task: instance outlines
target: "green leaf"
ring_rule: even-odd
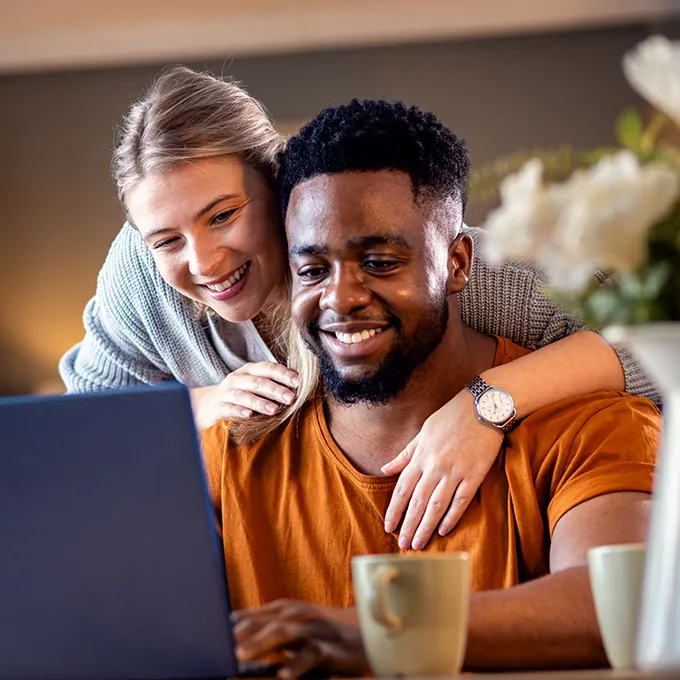
[[[653,300],[657,297],[668,280],[672,270],[670,263],[666,261],[651,268],[642,281],[642,295],[644,299]]]
[[[621,146],[625,147],[637,153],[643,152],[643,143],[644,127],[641,115],[636,108],[627,108],[617,118],[615,127],[616,137]]]

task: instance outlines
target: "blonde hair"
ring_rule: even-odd
[[[288,357],[287,366],[298,373],[299,382],[294,403],[284,407],[274,416],[255,415],[248,418],[234,420],[229,423],[230,437],[239,444],[252,442],[272,432],[285,422],[294,417],[313,396],[320,384],[320,376],[317,359],[304,342],[291,317],[290,294],[290,279],[287,277],[284,301],[268,313],[267,320],[274,342],[273,352],[278,351]]]
[[[285,145],[285,139],[276,129],[271,118],[261,103],[250,95],[234,80],[194,71],[186,67],[176,66],[161,75],[142,98],[131,107],[120,129],[112,161],[112,172],[121,202],[125,205],[125,196],[148,175],[163,172],[180,164],[202,159],[235,154],[273,183],[278,169],[278,155]]]
[[[234,80],[194,71],[186,67],[177,66],[162,74],[153,84],[144,97],[132,106],[121,127],[112,160],[112,172],[121,202],[125,206],[126,195],[147,176],[163,172],[181,164],[207,158],[235,155],[261,173],[274,186],[278,169],[278,155],[285,145],[285,138],[277,131],[271,118],[261,103],[251,96]],[[274,353],[288,357],[288,366],[298,373],[300,383],[294,403],[273,416],[258,416],[230,422],[230,435],[239,442],[252,441],[267,434],[295,415],[312,396],[318,386],[319,376],[316,358],[305,345],[291,320],[290,309],[290,282],[287,277],[281,301],[267,315],[268,335],[274,338]],[[205,306],[194,303],[200,316],[208,311]]]

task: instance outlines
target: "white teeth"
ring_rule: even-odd
[[[208,284],[207,288],[213,291],[217,292],[221,292],[228,289],[236,283],[246,271],[249,265],[247,263],[242,266],[231,276],[225,282],[209,285]]]
[[[383,328],[378,328],[376,329],[364,330],[360,332],[356,332],[352,334],[337,332],[335,334],[337,339],[341,342],[347,344],[356,344],[368,339],[381,332]]]

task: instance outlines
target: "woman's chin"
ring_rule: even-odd
[[[262,304],[258,304],[259,301],[248,299],[243,300],[225,301],[220,302],[216,301],[212,301],[208,306],[220,317],[226,321],[233,323],[242,323],[252,319],[262,310]]]

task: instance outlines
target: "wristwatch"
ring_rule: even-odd
[[[507,391],[489,384],[479,376],[474,376],[466,386],[475,398],[475,406],[479,420],[505,433],[509,432],[517,422],[517,415],[513,399]]]

